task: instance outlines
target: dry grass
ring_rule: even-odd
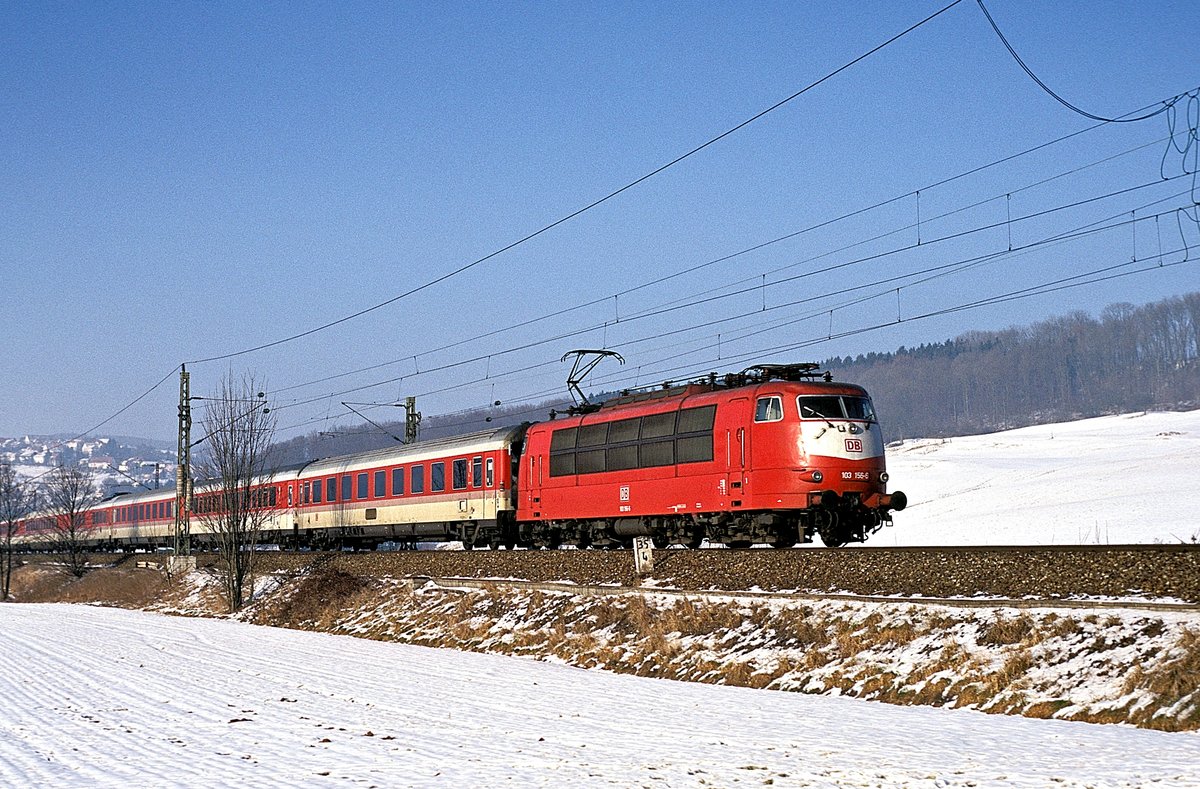
[[[982,645],[991,646],[1002,646],[1019,644],[1032,634],[1035,628],[1035,622],[1030,616],[1023,614],[1014,618],[1001,617],[988,624],[979,635],[977,642]]]

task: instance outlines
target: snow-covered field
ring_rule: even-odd
[[[870,538],[869,545],[1072,544],[1177,543],[1200,540],[1200,410],[1196,411],[1120,415],[1025,428],[987,435],[906,441],[887,447],[891,490],[901,489],[909,496],[909,508],[895,515],[895,527]]]
[[[8,787],[413,786],[832,786],[869,787],[1004,786],[1200,786],[1200,736],[931,708],[899,707],[847,699],[675,682],[590,671],[514,658],[415,647],[324,634],[257,627],[227,620],[173,617],[127,610],[51,604],[0,605],[0,785]]]

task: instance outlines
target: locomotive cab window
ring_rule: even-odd
[[[802,419],[844,419],[841,404],[841,398],[837,396],[799,396],[798,401],[799,412]]]
[[[797,400],[801,419],[849,420],[873,422],[877,421],[870,399],[865,397],[847,396],[799,396]]]
[[[871,422],[877,421],[871,400],[864,397],[843,397],[842,400],[847,417],[852,420],[859,420]]]
[[[770,422],[781,421],[783,417],[782,399],[778,396],[760,397],[756,403],[755,422]]]

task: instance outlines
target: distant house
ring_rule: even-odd
[[[85,462],[86,467],[93,470],[106,470],[114,463],[114,459],[110,456],[93,456]]]

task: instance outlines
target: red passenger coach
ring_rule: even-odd
[[[863,541],[906,505],[903,493],[887,494],[882,435],[869,397],[863,388],[818,377],[815,365],[760,366],[720,379],[615,398],[589,413],[530,427],[522,460],[517,518],[522,540],[539,545],[619,545],[638,535],[651,535],[658,546],[678,543],[697,548],[705,539],[741,548],[757,542],[782,547],[810,541],[815,532],[830,546]]]

